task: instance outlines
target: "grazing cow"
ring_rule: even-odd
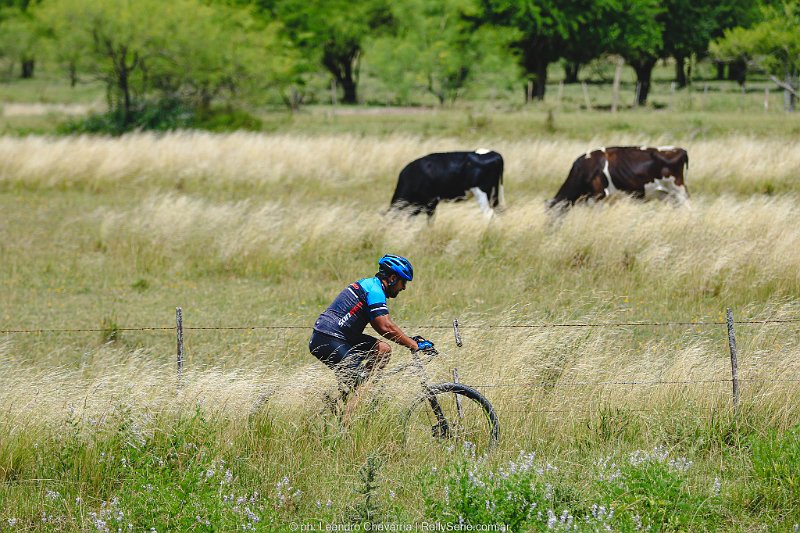
[[[503,187],[503,159],[499,153],[487,150],[478,150],[473,152],[454,152],[429,154],[410,163],[401,171],[395,191],[391,201],[391,209],[402,209],[414,216],[424,211],[430,218],[440,200],[465,200],[470,192],[475,196],[482,212],[488,217],[492,216],[495,208],[504,206]]]
[[[566,180],[554,198],[549,202],[549,206],[574,204],[579,198],[588,198],[599,199],[606,198],[619,191],[626,192],[637,198],[663,197],[672,197],[683,203],[689,198],[684,180],[688,167],[688,154],[684,149],[675,147],[611,147],[592,151],[576,159]]]

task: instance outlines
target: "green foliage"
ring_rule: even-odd
[[[397,103],[407,104],[411,91],[421,89],[435,96],[440,105],[454,101],[462,95],[470,82],[492,72],[503,72],[502,64],[513,65],[513,57],[506,52],[509,43],[517,35],[513,30],[485,27],[475,30],[470,19],[477,12],[473,0],[452,0],[434,3],[417,0],[394,3],[392,11],[397,23],[394,34],[375,39],[369,47],[372,69],[396,90]],[[514,74],[506,69],[505,74],[514,79]]]
[[[230,530],[239,527],[268,527],[274,516],[273,506],[256,491],[242,490],[234,472],[238,465],[229,463],[219,456],[205,420],[199,410],[194,416],[178,418],[155,431],[144,422],[133,417],[127,408],[121,407],[103,427],[83,429],[74,418],[67,421],[68,429],[37,451],[42,470],[40,474],[56,481],[73,480],[80,483],[57,485],[58,490],[48,490],[43,513],[52,517],[67,513],[68,517],[60,517],[61,522],[82,523],[97,529],[148,530],[154,526],[168,530]]]
[[[441,471],[435,469],[423,476],[422,487],[425,495],[426,515],[450,524],[505,524],[514,532],[535,524],[546,525],[551,510],[572,502],[561,500],[565,492],[553,490],[558,480],[555,469],[547,465],[546,469],[535,463],[535,454],[520,454],[518,458],[496,471],[490,470],[473,458],[465,457]]]
[[[800,35],[797,30],[800,20],[800,6],[795,2],[787,2],[777,5],[764,7],[761,21],[750,28],[736,27],[724,32],[724,36],[712,44],[710,49],[713,56],[724,61],[744,60],[748,62],[751,68],[762,68],[780,77],[796,77],[800,72]]]
[[[131,284],[131,287],[135,290],[139,292],[143,292],[150,288],[150,282],[145,278],[140,278]]]
[[[664,530],[715,529],[721,521],[718,487],[713,485],[703,490],[692,487],[687,474],[693,463],[682,457],[672,458],[666,449],[657,447],[650,451],[638,450],[623,458],[606,457],[597,462],[593,480],[586,479],[586,472],[577,480],[561,473],[557,467],[536,460],[535,454],[520,453],[518,458],[495,469],[488,468],[482,460],[466,459],[456,462],[443,471],[434,471],[422,477],[427,516],[449,523],[482,524],[506,524],[513,530],[555,528],[597,530],[609,529],[627,531],[644,529]]]
[[[674,531],[714,528],[720,521],[720,500],[714,485],[700,490],[690,485],[687,473],[694,463],[682,457],[672,458],[665,448],[657,447],[651,451],[637,451],[629,455],[626,462],[617,470],[608,469],[609,461],[603,462],[606,477],[599,487],[601,493],[620,508],[625,509],[625,514],[619,517],[622,527],[628,530],[641,527],[663,530]]]
[[[113,317],[105,317],[102,322],[101,327],[101,334],[102,342],[107,343],[111,343],[119,340],[120,336],[119,326],[116,321]]]
[[[520,64],[528,79],[534,82],[534,94],[537,99],[544,99],[547,76],[547,66],[561,57],[564,44],[568,41],[572,30],[580,27],[585,7],[579,1],[571,2],[561,2],[547,1],[534,3],[521,0],[481,0],[481,17],[496,25],[513,29],[518,32],[514,45],[518,53]]]
[[[779,510],[793,507],[796,512],[800,512],[797,506],[800,501],[800,471],[798,467],[800,463],[800,425],[782,433],[772,430],[763,435],[755,435],[751,437],[748,443],[750,447],[753,467],[753,483],[750,487],[752,501],[751,505],[768,507],[772,509]]]
[[[120,135],[134,130],[167,131],[182,129],[201,129],[220,132],[226,131],[245,130],[257,131],[261,129],[261,121],[244,110],[232,108],[215,108],[204,110],[198,109],[176,99],[163,99],[144,103],[131,112],[127,117],[119,110],[93,114],[85,118],[69,120],[59,126],[58,131],[63,134],[101,134]]]
[[[380,457],[374,454],[370,454],[367,458],[366,462],[359,468],[358,475],[361,483],[357,489],[356,500],[352,508],[350,519],[351,524],[375,524],[383,520],[382,512],[378,497],[378,491],[380,487],[379,478],[379,472],[382,465],[382,461]]]
[[[359,81],[363,43],[369,36],[378,34],[393,23],[389,4],[384,0],[372,0],[353,3],[345,0],[327,0],[310,3],[302,0],[277,0],[271,9],[283,24],[292,41],[306,54],[318,59],[320,63],[335,79],[343,91],[343,102],[352,104],[357,102],[357,88]]]
[[[21,62],[33,60],[36,54],[42,47],[42,29],[33,18],[27,10],[22,7],[6,7],[0,6],[0,60],[5,59],[8,67],[5,73],[0,71],[0,75],[10,76],[14,68]]]
[[[56,0],[42,5],[37,11],[38,18],[52,36],[51,56],[74,76],[82,73],[105,82],[109,110],[107,114],[91,118],[87,123],[73,128],[78,131],[112,131],[116,133],[137,128],[163,130],[191,126],[207,117],[217,129],[241,119],[221,119],[212,112],[212,105],[227,107],[244,99],[260,99],[260,92],[275,78],[281,78],[291,71],[292,47],[279,39],[277,26],[255,18],[249,10],[193,0],[180,0],[167,5],[154,0],[130,2],[75,0]]]

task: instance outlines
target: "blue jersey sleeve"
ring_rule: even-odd
[[[368,311],[368,315],[370,321],[380,316],[387,315],[389,312],[384,291],[381,282],[377,277],[363,279],[358,282],[366,293],[366,300]]]

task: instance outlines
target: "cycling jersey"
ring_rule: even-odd
[[[379,278],[373,277],[361,279],[351,284],[340,293],[329,307],[319,316],[314,325],[314,330],[337,338],[349,341],[355,341],[359,340],[366,326],[371,320],[389,313],[386,301],[386,296]]]

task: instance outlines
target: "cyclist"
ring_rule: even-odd
[[[387,298],[396,298],[413,278],[413,267],[406,258],[388,253],[378,260],[379,269],[374,277],[360,279],[345,288],[315,322],[309,345],[310,352],[335,372],[345,394],[357,387],[372,375],[385,367],[390,358],[391,348],[389,344],[364,333],[367,323],[384,338],[406,347],[413,351],[433,348],[433,344],[421,337],[409,337],[390,319]]]

